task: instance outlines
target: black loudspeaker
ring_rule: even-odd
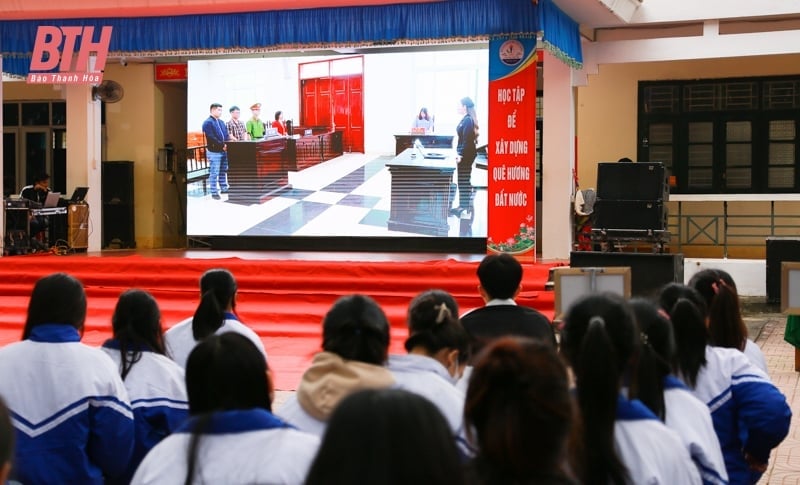
[[[134,211],[134,162],[128,161],[104,161],[102,165],[102,195],[102,212],[103,228],[102,232],[103,248],[135,248]]]
[[[664,164],[647,162],[639,163],[605,162],[598,164],[597,181],[597,199],[624,200],[668,200],[668,186]]]
[[[657,295],[663,286],[671,282],[684,283],[684,263],[683,254],[653,253],[620,253],[598,252],[570,252],[570,267],[631,267],[631,289],[634,296],[651,297]]]
[[[594,220],[593,227],[599,229],[651,230],[665,230],[667,221],[667,211],[664,203],[660,200],[649,201],[645,200],[598,200],[594,204]]]
[[[767,303],[781,303],[781,263],[785,261],[790,262],[796,262],[800,261],[800,238],[794,237],[771,237],[766,239],[766,287]]]

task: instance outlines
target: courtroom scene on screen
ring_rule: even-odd
[[[340,54],[252,59],[199,60],[188,62],[186,181],[187,236],[257,236],[482,238],[487,236],[487,134],[465,137],[463,126],[488,126],[487,87],[488,55],[485,43],[412,52],[351,55]],[[468,98],[469,110],[461,103]]]

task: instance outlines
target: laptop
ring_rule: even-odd
[[[419,151],[423,158],[428,159],[446,159],[448,155],[441,153],[426,151],[418,138],[414,143],[414,148]]]
[[[61,192],[49,192],[47,195],[42,208],[53,208],[58,207],[59,201],[61,197]]]
[[[79,203],[84,201],[86,196],[89,189],[88,187],[76,187],[73,192],[69,202],[74,204],[75,203]]]

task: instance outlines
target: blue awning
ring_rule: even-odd
[[[539,0],[538,5],[529,0],[448,0],[439,2],[377,6],[329,8],[206,15],[131,18],[105,18],[0,21],[0,53],[3,57],[3,72],[24,77],[28,73],[37,27],[43,25],[113,26],[113,31],[109,56],[176,56],[241,54],[283,50],[386,45],[434,44],[486,40],[499,36],[535,36],[541,34],[547,48],[574,68],[583,64],[578,25],[549,0]]]

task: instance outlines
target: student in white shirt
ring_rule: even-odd
[[[769,376],[765,357],[759,346],[753,340],[748,337],[748,330],[742,318],[740,301],[735,283],[730,274],[720,269],[705,269],[693,275],[688,284],[699,292],[704,298],[707,312],[705,316],[709,335],[709,343],[714,346],[730,348],[734,348],[744,353],[752,363]]]
[[[140,462],[151,448],[178,428],[188,418],[188,406],[183,369],[165,355],[160,310],[154,298],[144,290],[130,289],[120,295],[112,317],[113,338],[106,341],[101,348],[116,364],[129,395],[133,412],[136,436],[133,455],[128,465],[128,471],[119,483],[128,483]]]
[[[134,445],[134,421],[128,394],[113,362],[103,351],[80,343],[86,315],[87,301],[82,284],[72,276],[61,272],[38,279],[31,295],[22,341],[7,345],[0,350],[0,393],[7,402],[16,430],[16,451],[11,479],[29,485],[59,483],[101,484],[124,476]]]
[[[567,311],[561,337],[561,351],[571,366],[575,377],[577,401],[583,424],[582,439],[584,454],[579,460],[580,479],[588,483],[640,484],[644,483],[699,484],[701,480],[697,469],[678,435],[663,424],[641,401],[628,399],[620,393],[623,376],[632,371],[631,361],[639,351],[640,335],[630,306],[621,297],[611,294],[591,294],[576,301]]]
[[[190,417],[177,431],[163,440],[150,451],[135,473],[131,484],[220,483],[232,485],[258,484],[302,484],[319,446],[319,438],[297,430],[271,413],[272,388],[267,366],[262,354],[248,338],[229,331],[220,335],[213,335],[200,342],[192,351],[187,362],[186,375]]]
[[[468,454],[463,419],[464,393],[453,385],[461,375],[467,360],[469,344],[468,336],[458,320],[458,305],[450,294],[441,290],[429,290],[418,295],[410,302],[407,318],[409,336],[405,344],[408,355],[389,355],[388,367],[395,379],[398,387],[420,395],[432,401],[446,418],[462,450]]]
[[[758,368],[739,350],[709,346],[704,317],[706,313],[702,296],[694,288],[672,283],[662,289],[659,299],[659,305],[669,313],[676,342],[676,360],[673,369],[694,394],[709,407],[717,436],[719,440],[731,484],[756,483],[767,467],[770,453],[787,435],[792,414],[784,396]]]
[[[232,273],[224,269],[210,269],[203,274],[200,281],[201,300],[195,312],[194,316],[176,324],[166,332],[164,338],[168,355],[184,369],[189,354],[198,342],[209,335],[227,332],[234,332],[239,333],[251,340],[262,353],[266,359],[267,355],[262,341],[254,331],[240,321],[236,311],[236,303],[237,283]]]
[[[323,351],[314,356],[310,367],[304,372],[295,394],[291,396],[277,412],[280,417],[300,429],[322,437],[331,415],[340,401],[351,393],[364,389],[376,389],[394,387],[395,381],[390,371],[385,367],[390,339],[388,318],[378,304],[368,296],[355,294],[339,298],[323,318],[322,345]]]
[[[642,334],[642,350],[638,361],[636,389],[637,397],[670,428],[678,433],[697,467],[704,484],[728,484],[728,477],[720,445],[713,424],[710,412],[706,404],[693,395],[683,382],[672,374],[672,364],[675,353],[675,343],[669,316],[652,302],[644,299],[635,299],[630,302]]]

